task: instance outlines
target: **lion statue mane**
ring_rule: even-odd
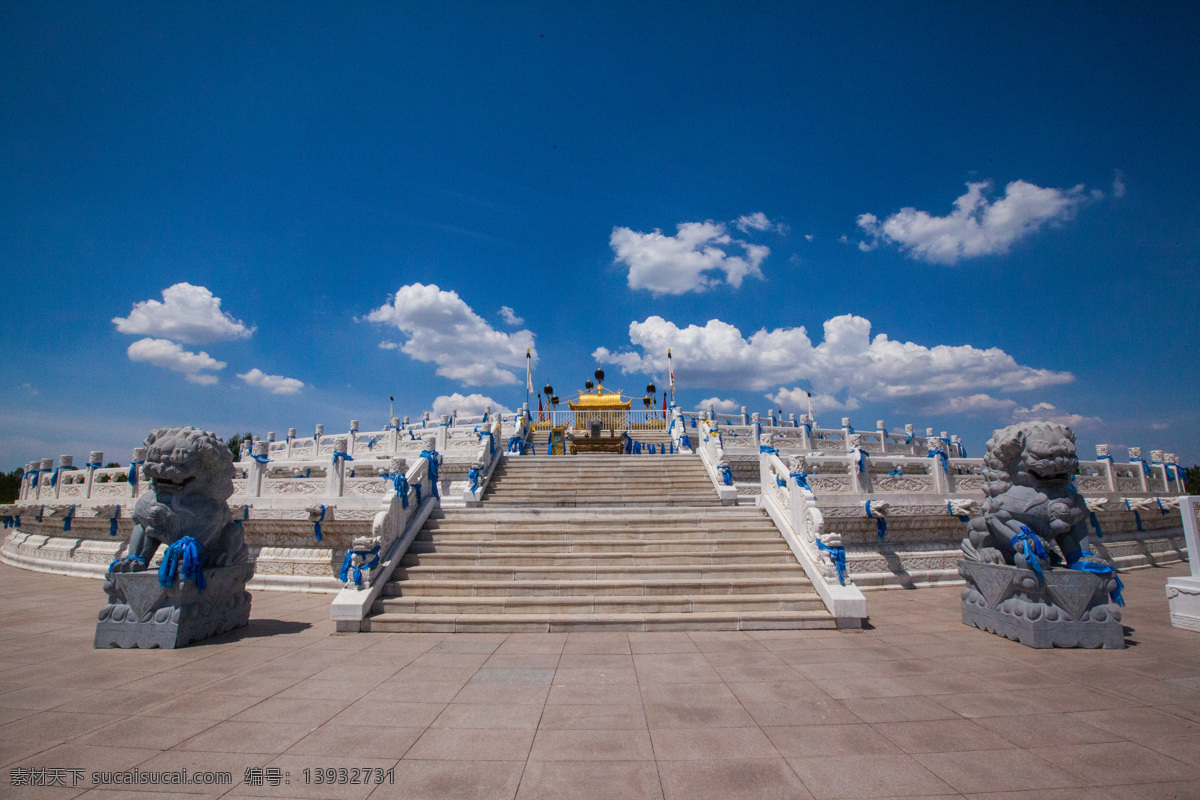
[[[233,494],[234,458],[226,444],[213,434],[194,427],[164,427],[151,432],[145,441],[146,453],[144,472],[150,483],[151,491],[140,494],[132,514],[134,525],[127,555],[112,564],[112,572],[133,572],[145,570],[161,543],[168,545],[185,536],[193,537],[202,547],[203,567],[222,567],[248,562],[248,552],[240,526],[234,522],[226,500]]]
[[[1075,491],[1071,481],[1078,469],[1074,434],[1067,426],[1048,422],[1025,422],[997,430],[988,442],[983,471],[985,500],[982,515],[972,518],[963,549],[968,558],[993,563],[1005,563],[1024,568],[1029,567],[1022,552],[1014,551],[1011,540],[1026,528],[1041,540],[1051,566],[1080,559],[1105,564],[1105,560],[1093,555],[1080,556],[1088,531],[1089,514],[1084,498]],[[1050,546],[1057,543],[1062,556]]]

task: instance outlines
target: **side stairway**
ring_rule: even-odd
[[[496,473],[480,508],[448,509],[429,519],[377,600],[364,628],[375,631],[517,631],[835,628],[836,624],[770,519],[756,508],[721,506],[697,456],[597,455],[511,457]]]

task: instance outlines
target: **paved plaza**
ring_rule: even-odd
[[[255,592],[251,626],[234,634],[176,651],[92,650],[96,613],[105,601],[99,581],[35,573],[0,565],[0,756],[5,772],[0,795],[13,798],[222,797],[471,798],[825,798],[852,797],[1084,798],[1200,798],[1200,635],[1169,627],[1164,581],[1188,572],[1185,564],[1126,573],[1128,647],[1125,651],[1032,650],[961,625],[957,587],[869,593],[870,627],[861,633],[810,631],[523,634],[333,634],[328,595]],[[92,772],[228,770],[233,786],[187,786],[174,795],[157,786],[95,788]],[[303,772],[332,767],[391,769],[395,782],[378,785],[305,785]],[[79,786],[60,788],[10,786],[22,768],[81,768]],[[280,786],[244,784],[247,768],[279,768]]]

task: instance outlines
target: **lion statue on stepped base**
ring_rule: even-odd
[[[135,462],[144,460],[143,474],[149,481],[149,490],[140,493],[132,514],[134,528],[126,555],[111,563],[104,585],[110,603],[100,612],[95,639],[95,647],[175,647],[247,624],[251,597],[244,587],[253,573],[241,526],[234,521],[226,500],[233,494],[234,459],[226,445],[213,434],[192,427],[160,428],[148,434],[144,451],[135,452]],[[147,570],[160,545],[167,545],[157,571]]]
[[[985,498],[981,515],[970,518],[959,569],[967,584],[962,593],[962,622],[1035,647],[1070,646],[1124,648],[1121,620],[1121,584],[1111,564],[1084,547],[1090,534],[1088,508],[1071,483],[1078,470],[1074,433],[1066,426],[1044,422],[1027,422],[994,431],[984,458]]]

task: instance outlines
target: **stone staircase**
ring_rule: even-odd
[[[529,456],[510,458],[496,472],[480,507],[444,510],[428,520],[376,602],[365,628],[374,631],[471,631],[672,630],[792,628],[835,628],[835,623],[769,517],[754,507],[721,507],[698,456],[625,456],[596,454],[575,456]]]

